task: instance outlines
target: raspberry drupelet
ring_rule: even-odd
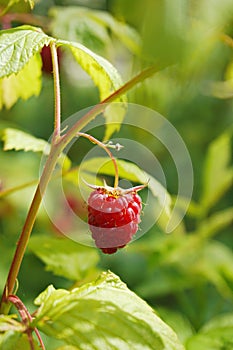
[[[119,248],[123,248],[126,244],[130,242],[134,234],[137,232],[140,221],[140,216],[142,208],[142,202],[140,197],[136,192],[143,187],[139,186],[131,189],[125,190],[118,188],[113,188],[106,186],[108,187],[100,187],[95,189],[90,195],[88,201],[88,223],[97,247],[101,249],[106,254],[114,254]]]

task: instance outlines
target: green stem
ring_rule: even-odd
[[[137,84],[144,81],[146,79],[163,68],[163,65],[156,65],[148,68],[140,72],[140,73],[130,80],[120,88],[114,92],[109,96],[94,107],[74,124],[72,128],[60,139],[60,143],[62,143],[64,148],[76,135],[85,126],[106,108],[106,105],[112,102],[130,90]]]
[[[20,236],[10,268],[0,304],[0,312],[5,313],[9,312],[10,305],[7,299],[9,294],[13,294],[15,284],[19,271],[26,249],[36,218],[42,199],[53,172],[58,158],[62,151],[61,146],[56,146],[56,142],[60,136],[60,102],[61,98],[60,95],[59,72],[57,53],[55,44],[51,44],[53,66],[54,82],[54,96],[55,100],[54,111],[54,128],[55,126],[54,134],[51,145],[50,153],[47,159],[38,185],[30,207]]]
[[[7,300],[9,294],[13,294],[15,284],[27,245],[30,235],[36,219],[37,213],[41,203],[43,195],[45,191],[61,151],[58,146],[55,150],[52,146],[51,150],[50,155],[47,160],[40,181],[38,185],[23,227],[22,232],[18,241],[16,249],[15,254],[12,261],[7,280],[3,293],[1,303],[0,313],[8,313],[9,309],[9,304]]]
[[[119,173],[117,163],[115,158],[111,152],[106,145],[92,136],[88,134],[80,132],[76,133],[80,136],[87,138],[87,139],[95,144],[96,144],[103,149],[104,149],[111,159],[113,163],[115,171],[115,175],[114,188],[116,188],[118,187],[119,177]]]
[[[53,65],[54,85],[54,90],[55,94],[54,98],[55,102],[54,103],[54,135],[53,133],[54,143],[60,137],[60,133],[61,115],[61,102],[60,89],[59,68],[57,50],[55,42],[52,42],[50,45],[52,60]]]
[[[143,81],[152,75],[157,71],[161,69],[161,66],[153,66],[146,69],[139,74],[113,93],[107,98],[93,108],[77,122],[74,125],[66,134],[61,137],[53,138],[50,153],[46,163],[33,199],[20,237],[17,246],[12,262],[2,297],[0,311],[0,313],[8,314],[10,306],[7,300],[8,295],[13,294],[14,287],[18,274],[32,229],[34,225],[39,208],[44,194],[59,156],[67,144],[75,137],[78,132],[101,112],[106,108],[106,105],[123,95],[138,83]],[[55,105],[59,104],[56,98],[60,99],[60,90],[59,92],[55,90]],[[55,89],[59,89],[59,84],[55,83],[54,85]],[[54,73],[54,80],[58,77]],[[55,71],[59,68],[53,67]],[[57,110],[55,113],[55,119],[57,115]],[[58,125],[57,120],[54,124]],[[53,61],[57,64],[57,60]]]

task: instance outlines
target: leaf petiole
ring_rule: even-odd
[[[30,328],[30,324],[33,320],[32,317],[26,307],[20,299],[15,295],[9,295],[8,297],[8,301],[12,303],[17,309],[19,313],[22,320],[22,323],[25,325],[26,329],[26,333],[28,337],[28,340],[30,344],[31,350],[33,350],[35,349],[33,340],[32,335],[33,329],[35,332],[37,337],[40,344],[40,346],[42,350],[46,350],[42,339],[39,332],[37,328],[32,329]]]

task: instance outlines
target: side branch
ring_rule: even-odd
[[[154,65],[140,72],[140,73],[130,80],[117,90],[112,93],[112,94],[95,106],[88,112],[79,120],[78,120],[68,132],[61,137],[60,142],[62,145],[63,150],[69,142],[75,137],[78,132],[82,130],[85,125],[86,125],[92,120],[106,108],[106,104],[108,104],[114,101],[118,98],[126,93],[133,88],[137,84],[142,82],[153,75],[157,72],[166,67],[168,65]]]

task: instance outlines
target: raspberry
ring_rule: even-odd
[[[137,232],[140,221],[140,215],[142,208],[142,204],[140,196],[136,192],[135,188],[124,190],[119,188],[115,189],[107,186],[108,187],[100,187],[95,189],[90,195],[88,202],[88,223],[97,247],[101,249],[106,254],[114,254],[119,248],[123,248],[126,244],[130,242],[134,234]]]

